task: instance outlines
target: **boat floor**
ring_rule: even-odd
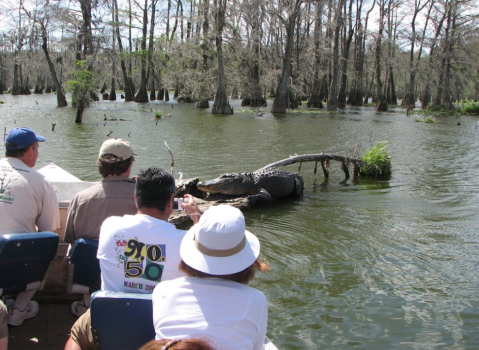
[[[37,316],[24,322],[21,326],[17,327],[9,326],[9,335],[8,350],[63,350],[66,342],[69,337],[71,328],[77,318],[72,314],[70,309],[71,301],[56,303],[48,303],[39,301],[40,310]]]

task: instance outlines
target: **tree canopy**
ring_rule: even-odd
[[[241,98],[244,106],[263,107],[269,103],[273,113],[283,113],[305,101],[313,108],[322,108],[324,103],[331,112],[348,104],[362,105],[371,101],[382,111],[402,100],[402,105],[412,109],[418,99],[423,107],[430,105],[453,109],[453,101],[463,99],[477,100],[479,91],[478,12],[476,0],[267,0],[131,0],[93,1],[11,0],[0,5],[2,28],[0,35],[0,90],[18,94],[56,92],[59,107],[66,105],[64,88],[72,92],[72,104],[77,107],[77,122],[81,122],[81,115],[91,99],[116,99],[116,89],[120,89],[126,101],[147,102],[154,99],[169,99],[168,91],[174,90],[176,100],[196,103],[198,108],[210,107],[208,101],[214,100],[213,113],[228,114],[233,112],[228,101],[232,98]]]

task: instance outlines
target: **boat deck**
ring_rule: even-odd
[[[24,322],[21,326],[17,327],[9,326],[9,350],[63,350],[66,342],[69,337],[71,327],[78,318],[72,314],[70,310],[71,301],[59,303],[46,303],[39,300],[40,309],[37,316]]]

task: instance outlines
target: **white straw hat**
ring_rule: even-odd
[[[202,272],[213,275],[227,275],[239,272],[247,268],[253,264],[259,256],[260,250],[260,244],[258,238],[253,234],[245,229],[245,220],[242,212],[238,209],[228,205],[218,205],[210,208],[202,215],[198,223],[193,226],[186,234],[182,241],[180,249],[180,254],[182,259],[186,264],[195,269]]]

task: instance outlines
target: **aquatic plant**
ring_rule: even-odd
[[[360,165],[360,175],[364,176],[368,176],[391,175],[391,158],[387,150],[387,142],[379,142],[365,151],[362,158],[364,163]]]
[[[429,116],[427,117],[423,116],[423,119],[419,118],[415,118],[415,122],[421,122],[428,123],[433,124],[431,123],[436,123],[436,120],[434,116]]]

